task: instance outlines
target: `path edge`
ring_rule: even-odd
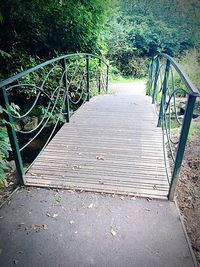
[[[182,227],[186,240],[187,244],[189,248],[190,254],[191,254],[194,265],[194,267],[198,267],[198,265],[196,257],[192,248],[191,242],[187,232],[186,229],[184,222],[183,217],[181,214],[176,198],[174,201],[178,214]]]
[[[12,197],[21,187],[22,186],[17,186],[17,188],[15,188],[12,192],[0,205],[0,210],[8,201],[9,203],[9,201]]]

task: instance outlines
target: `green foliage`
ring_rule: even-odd
[[[196,49],[192,49],[187,51],[180,56],[176,58],[176,60],[179,64],[185,73],[186,73],[198,90],[200,90],[200,52]],[[183,81],[180,77],[180,76],[174,69],[173,73],[173,77],[175,90],[176,89],[182,89],[186,91],[187,92],[188,90]],[[168,82],[168,87],[171,89],[173,89],[172,77],[170,74]],[[186,96],[186,93],[183,91],[181,91],[177,93],[177,96]]]
[[[10,147],[8,139],[7,132],[4,126],[4,120],[2,120],[2,117],[3,109],[0,105],[0,149],[0,181],[6,179],[7,162],[6,158],[7,159],[9,155]]]
[[[92,0],[84,1],[80,0],[76,1],[70,0],[64,0],[60,1],[56,0],[45,0],[40,1],[36,0],[32,1],[18,0],[14,1],[10,0],[2,0],[0,4],[0,8],[3,18],[0,34],[1,43],[5,51],[9,50],[10,51],[14,48],[18,50],[22,49],[32,54],[42,55],[46,55],[55,50],[60,51],[83,51],[87,49],[88,52],[99,52],[102,48],[103,45],[102,32],[111,1],[101,0]]]
[[[136,77],[142,77],[146,72],[146,58],[151,57],[160,52],[164,52],[173,56],[177,56],[190,48],[196,47],[200,47],[200,40],[199,36],[200,30],[200,2],[196,0],[185,1],[173,0],[164,1],[162,0],[149,1],[143,0],[127,0],[123,1],[117,1],[117,7],[110,18],[108,22],[107,43],[108,41],[108,56],[112,63],[125,75],[133,75]]]
[[[194,84],[198,89],[200,92],[200,51],[196,49],[192,49],[185,52],[185,53],[176,59],[177,61],[185,72],[189,77]]]
[[[40,1],[36,0],[31,1],[21,0],[11,1],[13,0],[2,0],[0,3],[0,60],[1,67],[0,74],[0,79],[4,79],[23,69],[27,69],[51,58],[63,54],[82,52],[86,52],[100,55],[106,52],[106,46],[104,33],[105,29],[105,23],[109,15],[114,0],[86,0],[88,1],[79,0],[75,1],[71,0],[45,0]]]

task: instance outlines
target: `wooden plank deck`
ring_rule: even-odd
[[[37,160],[26,175],[26,184],[36,186],[75,189],[90,191],[135,195],[140,196],[166,199],[168,194],[169,186],[166,174],[163,153],[161,129],[156,127],[157,118],[152,104],[147,96],[143,95],[123,95],[117,94],[94,97],[77,111],[71,118],[70,123],[64,125]]]

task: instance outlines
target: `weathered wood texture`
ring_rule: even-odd
[[[26,175],[26,184],[37,186],[74,189],[92,191],[133,195],[158,198],[167,198],[169,184],[166,175],[163,155],[162,138],[161,129],[156,127],[157,118],[155,114],[154,108],[147,96],[141,95],[107,95],[95,97],[78,110],[72,117],[69,123],[64,125],[37,160]]]

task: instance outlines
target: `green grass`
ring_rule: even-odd
[[[188,140],[192,140],[194,136],[199,135],[200,133],[200,121],[193,121],[191,124],[188,137]]]
[[[116,76],[115,79],[110,78],[109,81],[109,83],[115,84],[122,83],[130,83],[139,82],[143,82],[147,80],[143,78],[143,79],[134,78],[132,77],[128,77]]]
[[[118,76],[114,78],[115,79],[111,78],[109,80],[109,82],[112,83],[130,83],[134,81],[134,79],[132,78],[127,77],[126,79],[126,77]]]
[[[196,135],[200,135],[200,121],[192,121],[192,123],[191,123],[189,132],[188,136],[188,140],[191,141]],[[172,136],[179,136],[180,134],[180,127],[176,128],[172,128],[171,130]]]
[[[142,78],[138,78],[131,76],[123,76],[119,73],[115,74],[117,73],[112,73],[112,70],[109,75],[109,82],[112,83],[131,83],[137,81],[141,81],[141,80],[143,81],[147,79]]]

